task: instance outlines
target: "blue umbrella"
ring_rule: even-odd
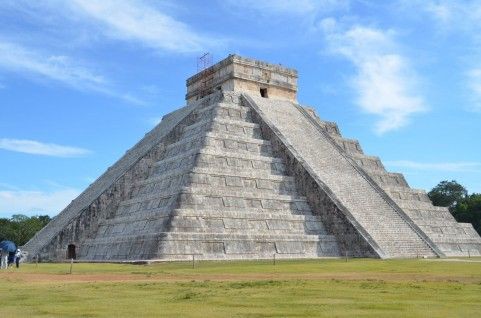
[[[17,248],[14,242],[6,240],[0,242],[0,248],[4,250],[4,251],[11,252],[15,252]]]

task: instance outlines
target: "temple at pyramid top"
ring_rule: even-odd
[[[263,97],[277,99],[283,99],[293,101],[297,101],[297,81],[298,75],[296,70],[279,65],[264,62],[231,54],[223,60],[207,68],[187,79],[186,83],[187,87],[186,101],[189,104],[217,91],[229,91],[244,92]]]

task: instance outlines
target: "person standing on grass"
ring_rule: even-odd
[[[16,268],[19,268],[19,265],[21,257],[21,250],[19,249],[17,249],[15,253],[15,260]]]
[[[8,251],[4,250],[1,247],[0,250],[0,269],[7,269],[8,263]]]

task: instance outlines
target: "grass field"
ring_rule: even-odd
[[[311,317],[315,316],[338,317],[481,317],[481,258],[462,261],[448,260],[372,260],[368,259],[330,260],[279,261],[275,265],[267,261],[223,262],[199,262],[194,269],[191,263],[159,263],[151,265],[91,264],[73,264],[73,274],[68,274],[70,264],[25,264],[18,270],[13,268],[0,272],[0,317],[220,317]]]

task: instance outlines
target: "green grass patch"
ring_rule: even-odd
[[[219,262],[199,262],[194,269],[189,262],[159,263],[150,265],[106,264],[73,264],[73,275],[67,274],[71,264],[29,264],[0,273],[0,317],[246,317],[387,317],[477,317],[481,311],[481,262],[415,260],[388,260],[354,259],[347,262],[343,260],[306,260],[278,261],[275,266],[269,261]]]

